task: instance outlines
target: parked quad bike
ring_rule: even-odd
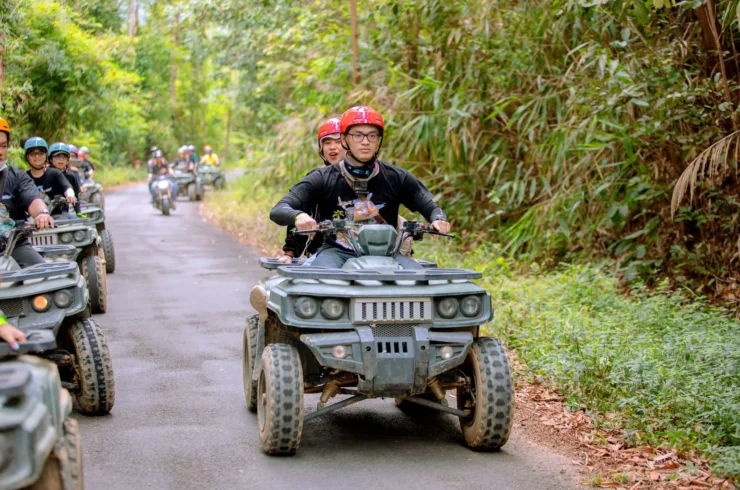
[[[21,269],[12,257],[12,253],[19,239],[32,233],[28,228],[21,229],[15,228],[0,236],[0,282],[3,286],[0,290],[0,308],[7,317],[7,321],[24,332],[31,339],[37,339],[39,346],[33,350],[41,356],[57,364],[62,383],[76,398],[80,413],[87,415],[98,415],[107,413],[112,409],[115,399],[115,387],[110,354],[104,334],[95,320],[91,318],[88,289],[76,263],[68,261],[48,262]],[[37,248],[46,258],[57,254],[75,254],[74,247],[69,244]],[[52,342],[56,347],[44,347],[44,342]]]
[[[34,331],[29,334],[27,341],[19,343],[19,351],[12,352],[6,343],[0,342],[0,445],[2,449],[0,469],[0,488],[11,490],[22,489],[47,489],[84,490],[81,443],[77,421],[71,418],[72,400],[68,391],[62,387],[59,372],[55,364],[47,360],[24,354],[39,351],[50,351],[56,347],[53,336],[40,335]]]
[[[174,172],[174,179],[178,187],[178,196],[183,196],[187,197],[189,201],[202,201],[205,191],[202,184],[201,177],[196,173],[184,171],[177,169]]]
[[[169,216],[172,209],[174,209],[174,200],[171,189],[170,183],[168,177],[160,176],[154,179],[155,193],[156,199],[153,206],[161,211],[162,215]]]
[[[226,186],[226,179],[220,167],[201,164],[198,170],[203,185],[211,186],[216,189],[224,189]]]
[[[107,309],[107,265],[102,238],[95,225],[82,218],[78,217],[72,213],[64,212],[53,205],[52,209],[57,227],[48,229],[35,231],[31,239],[34,247],[62,245],[73,245],[77,252],[69,256],[69,260],[76,261],[84,277],[89,291],[92,313],[105,313]],[[53,204],[57,202],[56,198]]]
[[[498,339],[480,336],[480,326],[493,318],[490,294],[470,281],[481,278],[481,273],[468,270],[436,268],[435,264],[425,263],[422,270],[403,270],[394,258],[407,237],[419,242],[426,233],[440,234],[416,222],[405,222],[399,234],[393,226],[382,224],[357,225],[343,220],[321,222],[319,229],[299,233],[321,233],[335,238],[339,232],[348,238],[357,256],[338,269],[278,264],[276,259],[261,258],[261,266],[278,273],[253,288],[249,299],[258,314],[247,319],[243,341],[243,378],[247,408],[256,413],[262,447],[267,454],[294,454],[299,446],[305,421],[368,398],[393,397],[402,408],[413,404],[458,416],[466,446],[476,450],[497,450],[507,442],[511,429],[514,399],[512,377],[506,350]],[[304,394],[321,393],[317,411],[304,415]],[[446,391],[456,390],[457,407],[447,406]],[[329,406],[325,403],[338,394],[352,396]]]

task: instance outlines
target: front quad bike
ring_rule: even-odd
[[[178,196],[186,196],[189,201],[201,201],[204,195],[204,190],[200,176],[192,172],[188,172],[180,170],[174,170],[174,179],[178,187]]]
[[[199,169],[199,174],[201,178],[203,185],[208,185],[216,189],[224,189],[226,186],[226,180],[224,175],[219,166],[201,165]]]
[[[65,213],[64,215],[55,215],[55,222],[58,227],[34,232],[31,239],[34,247],[39,247],[59,245],[73,245],[78,251],[71,260],[76,260],[84,276],[89,293],[92,311],[94,313],[105,313],[107,309],[107,267],[102,239],[97,230],[95,225],[88,223],[86,219]]]
[[[13,229],[0,237],[0,250],[4,251],[0,258],[0,308],[8,318],[8,322],[25,332],[30,337],[55,342],[56,348],[38,348],[33,351],[57,364],[63,385],[75,395],[81,413],[88,415],[106,414],[112,409],[115,398],[115,388],[110,354],[105,337],[98,324],[90,317],[88,289],[76,263],[65,261],[38,264],[21,270],[11,255],[19,238],[31,232],[27,229]],[[41,248],[41,252],[58,252],[61,246]]]
[[[83,181],[82,185],[85,187],[85,191],[80,194],[79,199],[98,206],[103,209],[105,208],[105,200],[102,185],[90,179],[88,179]]]
[[[57,366],[47,360],[22,354],[29,352],[54,349],[55,343],[52,337],[45,340],[32,333],[25,342],[19,343],[19,350],[13,353],[7,344],[0,342],[0,440],[2,449],[0,469],[0,488],[11,490],[24,488],[41,489],[80,490],[84,489],[82,461],[82,451],[77,421],[71,418],[72,400],[67,390],[62,387]]]
[[[261,266],[278,273],[253,288],[249,299],[258,314],[248,319],[244,332],[243,363],[245,397],[248,409],[256,412],[263,450],[269,454],[294,454],[299,446],[304,421],[369,398],[396,398],[400,405],[414,404],[458,416],[465,444],[475,450],[498,450],[508,441],[513,417],[513,382],[506,351],[497,339],[480,336],[480,325],[493,319],[490,295],[471,281],[482,275],[470,270],[436,268],[435,264],[423,263],[424,270],[403,270],[395,259],[404,240],[410,237],[417,241],[426,233],[439,234],[415,222],[405,222],[399,234],[393,226],[378,224],[358,225],[342,220],[322,222],[317,232],[332,236],[343,233],[358,255],[339,269],[277,264],[275,259],[261,259]],[[304,394],[321,393],[317,411],[304,415]],[[457,391],[457,407],[447,406],[446,391]],[[329,406],[325,405],[336,394],[353,395]]]
[[[171,210],[175,208],[170,182],[166,177],[157,177],[152,185],[155,185],[155,200],[154,207],[160,210],[164,216],[169,216]]]
[[[111,232],[106,228],[105,221],[105,214],[103,209],[98,206],[87,203],[83,203],[81,210],[82,217],[87,223],[95,226],[101,239],[100,246],[103,250],[103,254],[105,259],[106,272],[110,274],[114,273],[116,264],[115,255],[115,249]]]

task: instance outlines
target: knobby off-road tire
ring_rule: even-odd
[[[303,428],[303,374],[299,354],[294,347],[284,344],[273,344],[266,347],[261,356],[258,386],[258,423],[261,442],[264,452],[271,455],[294,455],[299,446]]]
[[[253,413],[257,413],[257,398],[258,382],[252,380],[252,375],[255,358],[255,353],[257,346],[257,340],[259,325],[259,315],[256,314],[247,318],[243,338],[243,381],[246,405],[249,411]]]
[[[189,184],[187,188],[187,193],[189,202],[190,201],[195,201],[196,199],[196,191],[195,184]]]
[[[81,413],[85,415],[101,415],[110,412],[115,402],[115,387],[114,376],[110,354],[105,337],[99,326],[92,318],[75,321],[67,330],[68,342],[75,356],[75,368],[79,378],[79,388],[74,392]]]
[[[69,468],[70,482],[70,490],[84,490],[82,450],[78,424],[76,420],[70,418],[64,421],[65,443],[66,441]]]
[[[98,248],[97,253],[88,253],[82,260],[80,265],[81,271],[87,283],[92,311],[94,313],[105,313],[107,310],[107,275],[104,255],[102,249]]]
[[[90,202],[98,206],[102,209],[104,210],[105,208],[105,200],[104,196],[102,192],[95,192],[90,198]]]
[[[162,198],[161,211],[163,215],[168,216],[170,215],[171,204],[170,199],[168,196],[163,196]]]
[[[109,230],[104,230],[100,232],[101,238],[101,243],[105,259],[106,267],[106,272],[110,274],[115,271],[115,250],[113,241],[112,236]]]
[[[507,355],[505,349],[496,338],[479,338],[474,343],[462,368],[466,375],[472,379],[472,390],[476,398],[471,417],[460,418],[460,424],[466,445],[472,449],[483,451],[492,451],[500,449],[508,440],[513,420],[514,400],[513,382]],[[472,401],[470,393],[464,388],[457,388],[458,408],[462,410]]]

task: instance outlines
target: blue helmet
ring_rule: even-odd
[[[26,156],[31,150],[39,148],[44,150],[48,154],[48,146],[45,140],[40,137],[35,136],[26,140],[24,147]]]
[[[81,153],[85,152],[84,153],[88,155],[90,154],[90,149],[88,148],[89,147],[83,146],[79,148],[79,152]]]
[[[68,145],[62,142],[53,143],[49,149],[49,158],[51,158],[57,154],[62,154],[68,157],[70,156],[70,149]]]

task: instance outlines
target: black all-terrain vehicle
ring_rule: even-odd
[[[184,171],[179,169],[174,169],[174,179],[177,185],[178,191],[178,197],[183,196],[187,197],[189,201],[198,201],[202,200],[205,192],[199,175],[193,172]]]
[[[55,210],[54,215],[57,227],[34,232],[31,239],[34,247],[61,245],[73,245],[78,252],[69,258],[76,261],[84,277],[89,291],[90,301],[93,313],[105,313],[107,309],[107,264],[102,239],[97,230],[96,226],[84,218],[79,218],[72,214],[59,215]]]
[[[203,185],[207,185],[217,189],[222,189],[226,187],[226,179],[220,167],[201,164],[199,167],[198,171]]]
[[[89,297],[84,278],[75,262],[61,261],[38,264],[21,270],[11,255],[19,238],[30,234],[31,230],[14,228],[0,237],[0,308],[7,317],[7,321],[24,332],[29,338],[44,339],[56,344],[56,348],[49,350],[39,343],[38,354],[57,364],[63,385],[75,396],[80,412],[87,415],[107,414],[112,409],[115,398],[115,387],[110,353],[102,330],[90,314]],[[73,247],[58,245],[38,248],[43,256],[70,253]]]
[[[82,451],[77,421],[71,418],[72,400],[67,390],[62,387],[57,366],[47,360],[22,354],[42,350],[52,350],[55,346],[54,337],[31,334],[26,342],[19,343],[20,351],[12,352],[7,344],[0,342],[0,442],[0,488],[10,490],[22,489],[41,490],[51,489],[68,490],[84,490]]]
[[[101,184],[91,179],[85,179],[82,184],[86,190],[79,196],[79,199],[98,206],[103,209],[105,208],[105,201],[103,187]]]
[[[278,264],[275,259],[261,259],[262,266],[278,273],[253,288],[249,301],[259,314],[247,319],[243,340],[244,385],[247,408],[256,413],[263,450],[269,454],[293,454],[298,449],[305,421],[368,398],[395,398],[401,409],[414,404],[458,416],[466,446],[478,450],[496,450],[508,442],[513,416],[513,383],[506,350],[497,339],[481,336],[480,326],[493,318],[490,295],[471,281],[482,276],[471,270],[441,269],[427,262],[421,270],[402,270],[395,258],[405,239],[421,240],[425,233],[436,233],[415,222],[404,223],[399,234],[393,226],[381,224],[358,225],[342,220],[323,222],[315,232],[347,240],[357,254],[340,269]],[[317,411],[304,415],[304,394],[321,393]],[[456,407],[448,406],[446,392],[456,390]],[[339,394],[352,396],[326,407],[328,400]]]

